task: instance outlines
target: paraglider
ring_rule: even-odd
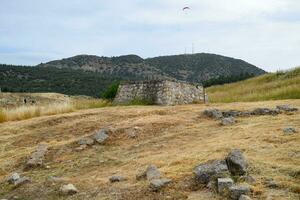
[[[190,10],[190,7],[184,7],[182,10],[184,11],[189,10]]]

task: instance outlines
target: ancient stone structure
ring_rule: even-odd
[[[119,104],[124,104],[132,102],[134,100],[143,100],[147,102],[150,102],[154,104],[163,105],[168,105],[187,104],[195,102],[205,102],[204,90],[201,85],[194,84],[190,84],[185,82],[164,80],[153,80],[151,81],[147,81],[125,82],[120,84],[114,103]]]

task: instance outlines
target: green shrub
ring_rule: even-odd
[[[108,87],[102,94],[102,98],[106,99],[110,99],[110,100],[114,99],[117,93],[119,86],[119,82],[115,82],[111,83]]]

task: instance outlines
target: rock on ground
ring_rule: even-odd
[[[138,173],[138,175],[136,177],[137,180],[145,179],[150,180],[155,179],[159,179],[160,177],[160,172],[155,165],[149,165],[145,171]]]
[[[25,166],[26,170],[27,169],[35,167],[42,166],[43,164],[43,162],[45,158],[45,156],[47,152],[47,146],[42,144],[40,144],[35,151],[35,152],[32,153],[30,157]]]
[[[218,178],[227,177],[229,174],[228,168],[226,164],[225,160],[218,160],[216,161],[212,161],[202,164],[199,165],[195,167],[193,173],[194,171],[196,181],[202,184],[206,184],[210,181],[212,180],[216,180]]]
[[[245,195],[241,195],[239,199],[240,200],[251,200],[251,198],[249,196]]]
[[[233,184],[234,183],[232,179],[230,178],[218,178],[217,181],[218,189],[218,193],[223,193],[229,189]]]
[[[262,108],[257,108],[250,113],[253,115],[275,115],[280,114],[280,110],[276,109]]]
[[[108,130],[106,129],[100,129],[100,130],[96,132],[93,136],[94,140],[100,144],[104,143],[107,138],[109,137],[108,134]]]
[[[117,182],[121,182],[121,181],[125,180],[125,178],[121,176],[115,175],[114,175],[110,177],[109,180],[111,183]]]
[[[286,134],[292,134],[297,133],[297,130],[295,128],[291,127],[287,127],[283,129],[283,132]]]
[[[164,187],[172,181],[169,179],[152,179],[150,182],[150,189],[153,191],[158,191],[162,188]]]
[[[18,173],[14,173],[12,174],[8,177],[7,177],[6,181],[11,184],[13,184],[18,180],[21,178],[19,174]]]
[[[216,109],[212,109],[210,110],[206,110],[202,113],[206,116],[214,119],[219,119],[223,118],[222,112],[220,110]]]
[[[245,195],[249,194],[250,190],[251,189],[247,186],[241,185],[236,185],[232,186],[229,188],[230,198],[234,200],[238,200],[241,196],[241,195]]]
[[[62,194],[68,195],[72,195],[77,193],[78,191],[76,187],[72,184],[69,184],[61,186],[60,191]]]
[[[226,126],[231,125],[235,123],[235,118],[233,117],[227,117],[222,119],[220,124],[224,126]]]
[[[230,152],[226,158],[226,161],[228,168],[232,175],[243,175],[246,173],[247,167],[247,162],[241,151],[237,149],[235,149]]]
[[[291,112],[298,111],[298,108],[292,107],[291,107],[288,105],[278,105],[276,108],[283,111],[287,112]]]
[[[30,182],[30,179],[27,177],[21,177],[21,178],[14,182],[14,186],[17,187],[21,186],[22,185]]]

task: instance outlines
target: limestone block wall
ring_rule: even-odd
[[[119,104],[125,104],[130,102],[135,99],[145,100],[160,105],[168,105],[187,104],[195,102],[204,102],[204,91],[202,86],[193,84],[189,84],[184,82],[162,80],[164,81],[150,81],[132,82],[124,83],[120,84],[114,103]]]

